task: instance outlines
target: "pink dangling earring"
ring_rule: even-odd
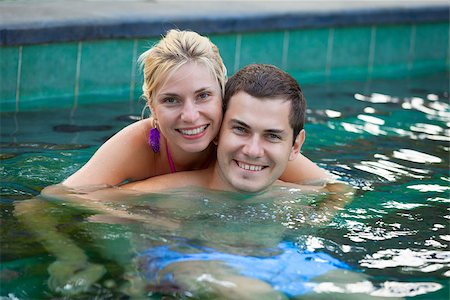
[[[157,122],[155,119],[153,123],[154,127],[150,129],[148,138],[148,142],[152,149],[154,153],[159,153],[160,149],[160,133],[157,127]]]

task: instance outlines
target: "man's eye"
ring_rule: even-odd
[[[237,134],[245,134],[247,131],[245,127],[239,126],[234,126],[233,128],[232,126],[232,131]]]
[[[282,139],[281,136],[280,136],[276,134],[267,134],[267,136],[268,140],[273,141],[280,141]]]

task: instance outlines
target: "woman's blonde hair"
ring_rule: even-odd
[[[167,32],[166,36],[162,38],[159,42],[140,56],[139,61],[144,72],[143,95],[148,103],[152,101],[155,90],[167,77],[172,72],[188,62],[199,62],[204,64],[212,73],[219,83],[223,97],[226,78],[226,68],[222,60],[217,47],[211,42],[209,38],[202,36],[195,32],[189,31],[183,31],[172,29]]]

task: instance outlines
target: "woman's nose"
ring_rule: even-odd
[[[190,101],[186,101],[185,106],[184,104],[183,110],[181,116],[181,118],[184,122],[189,123],[193,123],[197,120],[199,116],[199,112],[195,104]]]

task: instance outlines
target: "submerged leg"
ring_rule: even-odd
[[[173,263],[162,270],[159,275],[160,282],[163,282],[164,278],[171,278],[184,294],[209,298],[220,299],[258,299],[262,300],[267,299],[288,299],[285,295],[276,290],[269,284],[260,280],[240,275],[235,271],[218,261],[185,261]]]

